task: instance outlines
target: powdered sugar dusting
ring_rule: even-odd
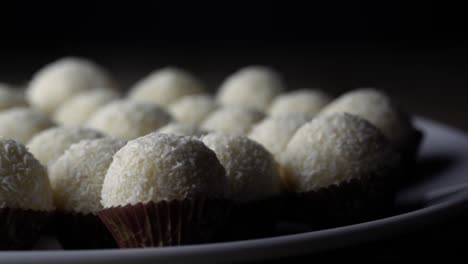
[[[39,210],[53,210],[52,195],[49,181],[46,170],[22,144],[10,139],[0,138],[0,208],[8,207],[15,208]]]
[[[214,152],[205,146],[201,141],[188,137],[181,137],[173,135],[160,133],[153,133],[130,141],[116,153],[104,179],[102,194],[102,203],[104,207],[131,204],[142,202],[181,199],[199,196],[224,196],[226,189],[226,181],[225,172]]]
[[[288,144],[282,158],[282,163],[285,173],[283,182],[292,190],[301,192],[320,189],[327,186],[356,178],[365,177],[376,174],[384,174],[391,170],[396,164],[398,157],[383,134],[375,127],[363,119],[349,114],[341,113],[327,115],[321,115],[301,127],[295,134]]]

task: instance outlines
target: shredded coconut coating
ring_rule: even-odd
[[[266,118],[254,126],[248,136],[248,137],[264,146],[275,158],[279,162],[282,153],[285,149],[289,141],[300,126],[312,119],[307,116],[309,115],[299,114],[290,114],[288,115],[284,115]]]
[[[264,114],[256,110],[242,107],[231,106],[227,106],[218,109],[209,115],[202,123],[201,127],[206,130],[226,133],[243,134],[247,134],[255,123],[259,121],[264,118]]]
[[[202,138],[203,142],[216,153],[218,158],[225,169],[228,182],[228,197],[237,202],[243,202],[264,199],[275,195],[280,192],[280,179],[278,166],[271,154],[262,146],[246,137],[232,134],[210,133]]]
[[[323,113],[326,114],[340,112],[345,112],[359,116],[365,119],[380,129],[396,148],[402,148],[407,141],[414,129],[408,116],[401,112],[393,103],[387,95],[380,91],[372,89],[358,89],[344,94],[330,103],[330,104],[323,109]]]
[[[320,110],[327,104],[331,101],[331,97],[323,92],[319,90],[303,89],[304,90],[299,90],[280,95],[275,98],[269,108],[269,114],[273,116],[279,116],[287,114],[302,114],[307,115],[310,117],[317,115]]]
[[[27,106],[27,103],[23,93],[14,88],[13,88],[6,84],[2,83],[0,83],[0,111],[15,107]]]
[[[104,87],[113,87],[113,84],[107,72],[102,68],[91,61],[82,58],[66,57],[47,65],[37,72],[33,77],[26,92],[27,97],[30,103],[35,107],[47,114],[52,114],[61,104],[74,95],[82,91],[93,88]]]
[[[74,96],[62,104],[57,110],[54,114],[54,120],[63,125],[70,126],[79,126],[84,124],[97,109],[106,104],[110,102],[119,98],[119,94],[115,91],[110,89],[94,89],[82,92]]]
[[[155,103],[167,107],[172,103],[184,96],[203,93],[205,89],[201,81],[187,71],[177,68],[168,67],[156,71],[138,82],[133,86],[128,97],[135,101]]]
[[[276,95],[280,94],[285,88],[282,78],[279,73],[270,68],[262,66],[252,66],[241,69],[230,76],[222,83],[217,95],[217,100],[224,105],[236,105],[245,106],[257,109],[261,111],[266,111],[270,103]]]
[[[0,112],[0,137],[4,137],[13,139],[23,144],[27,143],[33,136],[43,130],[51,127],[55,125],[48,117],[41,113],[33,109],[24,107],[15,107],[4,111]]]
[[[104,138],[89,140],[83,140],[78,143],[71,145],[60,158],[49,167],[49,175],[53,192],[55,205],[58,209],[83,213],[95,213],[102,209],[101,200],[101,194],[103,181],[109,167],[113,159],[113,155],[122,147],[127,143],[123,140],[106,137]]]
[[[54,209],[52,197],[52,193],[47,171],[22,144],[10,139],[0,138],[0,208],[12,208],[27,209],[45,211],[50,211]]]
[[[114,101],[98,109],[90,118],[86,124],[86,126],[93,128],[112,136],[122,138],[128,140],[134,139],[138,137],[143,136],[155,131],[170,122],[173,118],[165,110],[157,105],[150,103],[144,103],[127,100],[117,100],[119,101]]]
[[[298,130],[288,144],[283,156],[282,165],[285,172],[283,182],[288,189],[298,192],[314,191],[331,185],[367,177],[387,174],[395,165],[399,158],[384,135],[373,125],[361,118],[345,113],[336,113],[329,115],[320,115],[300,128]]]
[[[104,180],[102,192],[102,203],[104,207],[111,207],[120,205],[135,204],[140,202],[145,203],[150,201],[157,202],[164,200],[181,200],[186,198],[205,197],[224,197],[227,188],[226,175],[214,152],[207,147],[200,141],[191,138],[159,133],[152,133],[146,136],[130,141],[115,154]]]
[[[198,138],[208,133],[206,130],[200,129],[199,127],[190,124],[173,122],[157,130],[157,132],[161,133],[177,135],[178,136],[190,136]]]
[[[198,125],[213,111],[219,107],[217,103],[212,96],[204,94],[200,95],[195,95],[185,96],[178,100],[174,103],[169,106],[169,111],[176,120],[183,123]]]
[[[48,166],[52,164],[57,159],[73,144],[85,139],[95,139],[104,136],[99,132],[92,129],[77,127],[55,127],[43,131],[37,134],[28,142],[27,147],[42,164]]]

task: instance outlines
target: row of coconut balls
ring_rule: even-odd
[[[35,74],[26,89],[26,100],[18,91],[0,85],[0,136],[9,137],[32,146],[41,141],[32,137],[41,131],[56,125],[87,127],[118,138],[129,140],[157,131],[182,135],[201,135],[209,131],[243,134],[261,143],[276,156],[281,153],[289,139],[298,128],[320,112],[346,112],[360,116],[370,122],[381,130],[398,150],[403,148],[408,141],[413,130],[409,117],[396,107],[387,95],[377,90],[363,89],[352,91],[334,100],[324,92],[317,90],[302,90],[285,93],[285,86],[279,73],[270,68],[258,66],[246,67],[228,77],[222,84],[215,97],[207,94],[201,81],[186,71],[175,68],[165,68],[154,72],[134,85],[124,99],[115,88],[117,84],[104,69],[93,62],[79,58],[65,58],[45,66]]]

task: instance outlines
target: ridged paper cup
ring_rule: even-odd
[[[228,241],[252,239],[273,236],[276,231],[276,225],[280,211],[281,211],[282,200],[278,197],[272,197],[270,198],[253,201],[241,202],[233,204],[233,208],[229,218],[220,235],[217,241]]]
[[[326,187],[313,191],[297,193],[286,193],[283,198],[284,204],[280,218],[285,221],[292,222],[305,223],[315,230],[330,228],[359,223],[390,216],[394,213],[394,200],[396,187],[395,180],[391,177],[375,176],[370,178],[355,179]]]
[[[53,212],[11,208],[5,207],[7,208],[0,208],[0,250],[23,250],[32,249],[36,243],[38,241],[43,230],[53,215]]]
[[[116,248],[117,245],[114,239],[98,216],[92,213],[86,214],[68,211],[58,211],[56,213],[55,222],[57,238],[64,249],[97,249]]]
[[[190,199],[166,201],[142,203],[131,205],[112,207],[104,209],[98,212],[98,215],[114,238],[120,248],[159,247],[212,242],[228,219],[231,208],[231,204],[228,200],[213,198],[200,198],[196,199]]]

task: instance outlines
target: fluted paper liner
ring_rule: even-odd
[[[308,224],[311,228],[316,230],[341,226],[359,223],[386,217],[394,213],[395,180],[391,178],[393,175],[384,176],[375,176],[367,178],[355,179],[337,185],[333,185],[313,191],[298,193],[289,193],[284,195],[284,206],[280,218],[286,221],[299,222]]]
[[[243,202],[234,204],[229,219],[220,234],[218,241],[227,241],[251,239],[273,236],[276,230],[276,224],[281,206],[282,200],[277,197],[270,198],[254,201]]]
[[[56,212],[55,222],[57,238],[64,249],[95,249],[116,248],[117,246],[115,241],[99,217],[93,213],[86,214],[75,212],[63,211]]]
[[[197,199],[190,199],[142,203],[131,205],[112,207],[101,210],[98,215],[112,235],[120,248],[158,247],[211,242],[215,238],[221,227],[225,224],[230,211],[231,205],[229,201],[223,199],[209,198],[199,198]]]
[[[11,208],[5,207],[7,208],[0,208],[0,250],[21,250],[32,249],[40,237],[42,231],[53,215],[53,212]]]

